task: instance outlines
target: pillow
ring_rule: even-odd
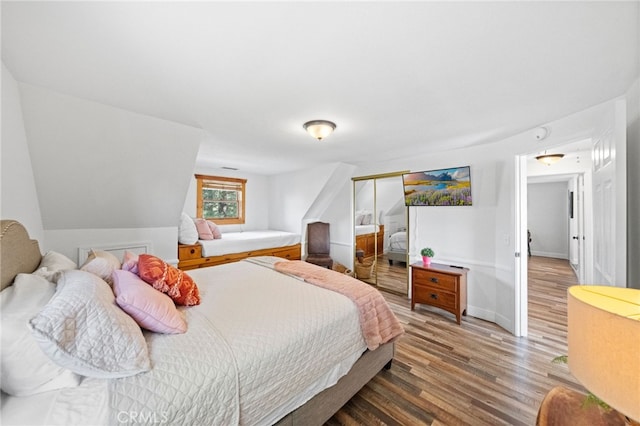
[[[368,212],[367,213],[363,215],[361,223],[363,225],[370,225],[372,222],[373,217],[372,213]]]
[[[83,265],[80,268],[80,270],[93,273],[101,278],[111,285],[112,283],[112,274],[114,270],[121,268],[121,264],[117,257],[112,253],[102,250],[94,250],[92,249]]]
[[[176,304],[190,306],[200,304],[200,297],[198,288],[195,282],[184,272],[168,264],[158,257],[147,254],[140,254],[138,263],[139,275],[144,281],[152,285],[155,289],[167,294],[171,297]]]
[[[18,274],[12,286],[8,287],[0,293],[0,307],[2,314],[2,322],[0,368],[2,377],[1,386],[5,393],[16,396],[26,396],[61,388],[78,386],[81,378],[74,373],[55,364],[44,354],[31,334],[28,325],[29,319],[45,306],[55,292],[55,285],[41,276],[30,274]]]
[[[116,269],[113,273],[113,289],[116,296],[116,303],[126,312],[142,327],[148,330],[161,333],[174,334],[187,332],[187,325],[182,315],[176,308],[174,303],[170,297],[154,289],[132,272]]]
[[[85,270],[64,271],[58,281],[55,295],[44,308],[29,321],[32,332],[42,349],[55,363],[80,375],[99,378],[118,378],[130,376],[150,370],[150,363],[146,341],[138,324],[115,304],[115,297],[109,285],[99,277]]]
[[[122,263],[121,270],[129,271],[135,274],[138,274],[138,255],[129,251],[125,251]]]
[[[219,227],[212,221],[207,221],[207,223],[213,236],[213,239],[219,239],[223,238],[220,236],[222,235]]]
[[[198,239],[198,232],[195,224],[192,218],[183,212],[181,216],[180,224],[178,230],[178,242],[181,244],[195,244]]]
[[[215,238],[208,224],[207,220],[200,218],[195,219],[195,223],[198,233],[199,239],[204,240],[211,240]]]
[[[64,270],[70,270],[77,269],[77,264],[73,261],[64,255],[53,251],[48,251],[42,258],[40,263],[34,274],[38,275],[45,278],[50,281],[55,282],[57,273]]]

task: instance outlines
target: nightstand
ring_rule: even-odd
[[[458,324],[460,324],[462,315],[466,315],[467,301],[467,285],[466,278],[468,269],[464,268],[434,263],[426,266],[421,263],[411,264],[411,283],[412,289],[411,306],[411,310],[414,310],[416,304],[425,304],[439,308],[454,314]]]

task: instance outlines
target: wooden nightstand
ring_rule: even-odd
[[[414,310],[416,303],[421,304],[427,304],[444,310],[454,314],[458,324],[460,324],[462,315],[466,315],[467,301],[467,289],[466,284],[467,268],[460,268],[434,263],[426,267],[421,263],[411,264],[411,284],[412,288],[411,309]]]

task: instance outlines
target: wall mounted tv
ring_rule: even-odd
[[[403,181],[405,204],[407,206],[468,206],[472,205],[470,170],[469,166],[409,173],[403,174]]]

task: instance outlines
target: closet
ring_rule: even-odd
[[[404,295],[408,294],[407,241],[408,221],[407,208],[404,203],[404,197],[402,181],[402,174],[407,172],[396,172],[384,174],[358,177],[353,178],[354,268],[356,278],[385,290]]]

